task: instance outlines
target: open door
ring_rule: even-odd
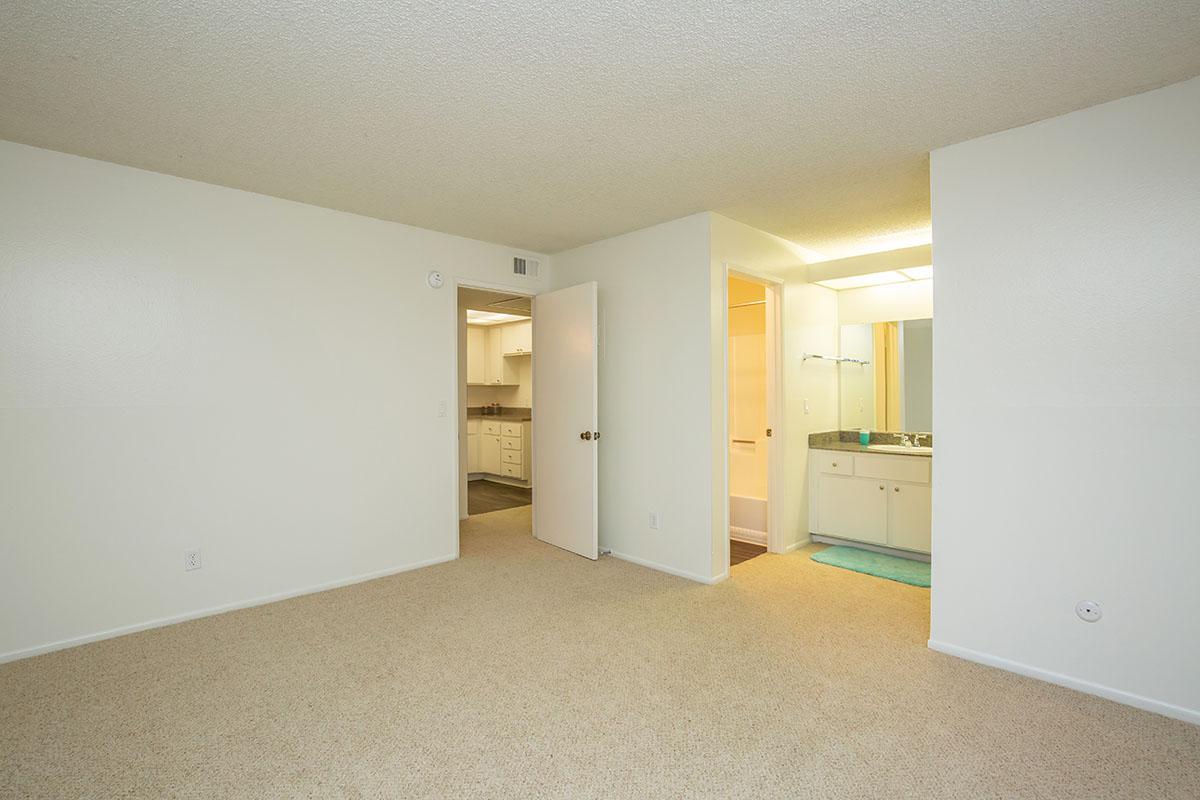
[[[534,487],[533,532],[536,538],[594,560],[598,558],[598,413],[597,409],[598,345],[597,283],[590,282],[560,290],[536,295],[533,299],[533,442]]]

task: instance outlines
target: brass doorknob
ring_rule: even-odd
[[[593,438],[592,431],[585,431],[580,434],[580,437],[582,440],[589,441]]]

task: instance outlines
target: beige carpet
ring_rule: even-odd
[[[393,797],[1100,798],[1195,798],[1200,796],[1200,728],[927,651],[928,591],[812,563],[805,553],[760,556],[734,568],[732,581],[709,588],[606,557],[596,564],[528,538],[529,507],[472,518],[463,529],[462,560],[360,585],[112,640],[0,667],[0,797]]]

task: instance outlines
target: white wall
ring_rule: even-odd
[[[713,514],[711,429],[713,424],[711,315],[713,286],[709,268],[709,215],[701,213],[555,255],[552,280],[556,289],[592,280],[598,283],[600,316],[599,429],[604,435],[599,449],[600,544],[619,556],[699,580],[712,579],[711,536]],[[651,531],[647,522],[651,511],[660,513],[660,529]]]
[[[1195,618],[1200,605],[1200,507],[1194,498],[1200,481],[1200,357],[1200,138],[1200,78],[937,151],[932,156],[933,228],[935,232],[935,400],[938,455],[934,489],[932,647],[1200,722],[1200,627]],[[1092,625],[1075,618],[1074,607],[1081,599],[1099,602],[1105,617]]]
[[[841,325],[927,318],[933,317],[933,280],[928,279],[839,291],[837,297],[839,320]]]
[[[0,658],[11,658],[64,642],[456,556],[454,276],[512,285],[508,248],[0,141],[0,508],[3,514],[0,602]],[[438,292],[424,286],[425,273],[437,266],[452,280]],[[183,552],[201,547],[203,569],[184,573]],[[446,418],[435,416],[439,399],[451,403]]]

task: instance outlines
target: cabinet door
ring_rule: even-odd
[[[818,479],[818,534],[879,544],[887,544],[888,507],[888,491],[884,481],[828,474],[821,474]]]
[[[497,475],[501,474],[501,437],[497,435],[480,434],[479,461],[480,471]]]
[[[467,384],[482,384],[486,382],[485,362],[486,358],[486,330],[482,328],[469,326],[467,330]]]
[[[528,321],[509,324],[504,327],[505,336],[504,353],[528,353],[532,351],[532,324]]]
[[[480,449],[479,450],[480,434],[467,434],[467,472],[472,473],[480,471],[479,459]]]
[[[501,326],[492,326],[487,329],[486,344],[486,358],[485,371],[487,384],[498,385],[509,383],[506,379],[507,374],[505,360],[503,356],[503,332]]]
[[[890,482],[888,486],[889,508],[888,514],[889,546],[926,553],[931,552],[931,489],[929,485],[898,482]]]

